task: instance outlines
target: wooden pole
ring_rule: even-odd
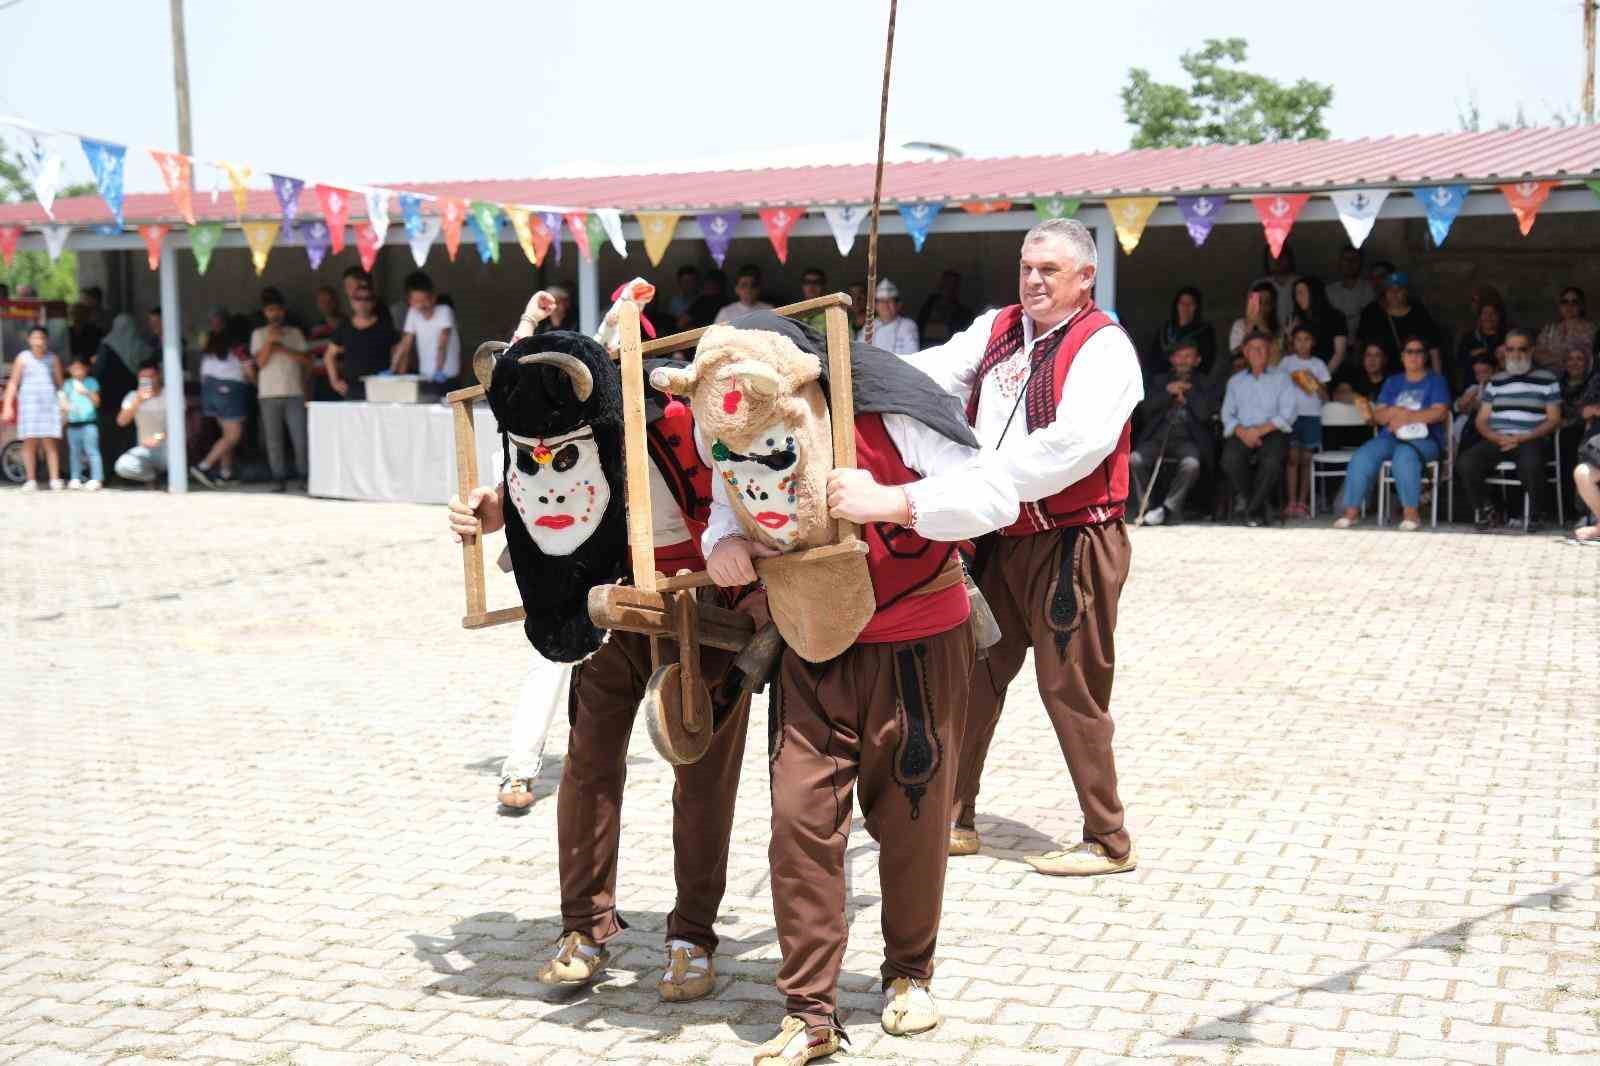
[[[1590,124],[1594,123],[1595,91],[1596,17],[1596,0],[1583,0],[1583,28],[1585,55],[1584,64],[1582,98],[1582,110],[1584,122]]]
[[[897,0],[890,0],[885,58],[880,105],[879,132],[868,246],[868,270],[864,332],[863,337],[869,343],[873,340],[875,328],[875,296],[877,281],[877,249],[885,151],[887,106],[888,102],[897,6]]]
[[[649,487],[649,459],[646,433],[645,390],[638,308],[632,301],[624,301],[619,311],[620,357],[625,439],[624,453],[627,502],[627,521],[635,587],[645,591],[655,591],[656,577],[652,514]]]
[[[171,29],[177,114],[178,150],[182,155],[193,156],[189,82],[187,61],[184,7],[183,0],[170,0]]]
[[[459,497],[464,501],[478,482],[476,449],[471,400],[466,400],[452,404],[454,436]],[[481,621],[486,612],[486,585],[484,567],[483,541],[481,535],[469,535],[462,538],[465,598],[464,627],[473,628],[475,622]]]

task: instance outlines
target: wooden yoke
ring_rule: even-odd
[[[635,588],[652,593],[656,588],[656,575],[649,473],[650,461],[646,436],[645,391],[639,308],[631,301],[624,301],[619,309],[618,318],[625,442],[624,451],[629,542]]]

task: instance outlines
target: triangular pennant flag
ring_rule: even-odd
[[[125,152],[124,146],[80,137],[80,143],[94,174],[98,191],[109,207],[119,231],[123,225],[123,206],[124,194],[123,183]]]
[[[787,243],[789,234],[808,209],[803,207],[780,207],[761,210],[759,213],[780,263],[787,263]]]
[[[585,223],[586,215],[583,211],[564,214],[564,221],[583,259],[587,261],[592,258],[589,240],[589,235]]]
[[[375,247],[382,244],[385,239],[390,223],[389,204],[391,191],[383,189],[369,189],[366,193],[366,209],[369,223],[373,231]]]
[[[1009,211],[1013,205],[1011,200],[997,200],[993,201],[977,201],[965,202],[960,205],[963,211],[972,214],[979,215]]]
[[[1109,198],[1104,203],[1111,216],[1116,234],[1124,253],[1131,255],[1140,242],[1144,230],[1151,215],[1160,202],[1158,197]]]
[[[673,237],[680,215],[675,212],[636,212],[635,217],[641,228],[647,256],[652,266],[658,266]]]
[[[1589,189],[1598,197],[1600,197],[1600,181],[1591,180],[1586,183]]]
[[[1216,196],[1201,196],[1197,197],[1176,197],[1176,203],[1185,222],[1187,230],[1195,246],[1199,247],[1204,244],[1217,220],[1226,201],[1224,197]]]
[[[59,260],[71,231],[73,227],[68,224],[53,224],[42,227],[42,233],[50,260],[54,262]]]
[[[346,229],[349,209],[350,192],[345,189],[318,184],[314,189],[329,232],[331,250],[337,255],[344,250]]]
[[[599,219],[608,238],[613,248],[620,257],[626,258],[627,254],[620,211],[608,208],[596,208],[593,216]]]
[[[124,231],[124,227],[114,222],[100,223],[90,226],[91,232],[101,236],[120,236]]]
[[[147,259],[150,270],[154,271],[159,269],[162,253],[162,248],[164,240],[170,230],[170,226],[162,224],[146,224],[138,227],[139,234],[143,240],[147,251]]]
[[[254,172],[250,166],[223,161],[220,165],[226,174],[236,207],[236,218],[242,219],[247,206],[248,190],[247,182]]]
[[[419,195],[402,192],[398,194],[398,199],[404,228],[408,236],[416,236],[420,231],[422,212],[422,201]]]
[[[7,268],[11,267],[14,259],[18,241],[22,233],[21,227],[14,225],[2,225],[0,229],[0,259]]]
[[[192,200],[192,162],[189,157],[176,153],[165,152],[152,149],[150,153],[160,170],[163,181],[181,216],[189,226],[196,224]]]
[[[373,225],[370,221],[362,221],[354,226],[355,237],[359,256],[363,269],[370,274],[375,264],[381,242]]]
[[[696,218],[704,240],[716,265],[720,268],[723,264],[725,256],[741,215],[738,209],[727,211],[700,213]]]
[[[458,198],[441,197],[436,203],[442,222],[442,230],[449,260],[454,263],[458,252],[461,236],[461,229],[467,213],[467,204],[465,200]]]
[[[898,204],[899,212],[904,220],[907,230],[913,241],[915,251],[920,253],[933,220],[942,207],[942,203]]]
[[[207,271],[212,253],[219,242],[223,231],[223,225],[219,222],[208,222],[199,224],[189,229],[188,234],[191,248],[196,258],[198,272],[202,277]]]
[[[822,210],[834,237],[841,256],[847,256],[855,240],[861,224],[868,215],[868,208],[864,205],[835,205],[824,207]]]
[[[1537,214],[1546,201],[1550,192],[1558,184],[1553,181],[1523,181],[1525,182],[1502,184],[1500,188],[1516,218],[1522,235],[1527,236],[1533,227]]]
[[[300,194],[304,186],[304,180],[275,174],[268,174],[279,203],[283,223],[285,227],[292,227],[298,216]]]
[[[597,257],[607,241],[607,234],[603,223],[597,215],[591,212],[585,217],[584,222],[587,239],[593,257]]]
[[[1273,257],[1278,257],[1299,213],[1309,199],[1309,194],[1275,195],[1253,197],[1252,201],[1263,226],[1269,248]]]
[[[1466,184],[1447,186],[1424,186],[1412,188],[1412,193],[1424,206],[1431,236],[1436,246],[1442,246],[1456,217],[1459,213],[1469,190]]]
[[[415,231],[408,229],[407,238],[414,262],[419,269],[423,267],[433,244],[439,235],[441,227],[441,219],[436,216],[419,216]]]
[[[558,267],[562,260],[563,248],[562,250],[561,232],[563,223],[561,212],[542,212],[539,217],[550,236],[554,249],[554,262]]]
[[[329,249],[331,242],[331,231],[323,220],[314,220],[302,225],[302,238],[311,270],[319,269]]]
[[[64,161],[51,140],[42,141],[36,137],[29,137],[27,149],[22,154],[28,180],[33,189],[36,198],[48,216],[53,217],[53,204],[60,182]]]
[[[500,257],[499,238],[499,206],[491,202],[477,201],[471,204],[469,220],[475,231],[481,262],[498,262]]]
[[[1070,218],[1075,215],[1081,204],[1080,200],[1057,196],[1034,199],[1033,206],[1038,218],[1042,221],[1059,218]]]
[[[274,221],[248,221],[240,223],[250,250],[255,271],[258,276],[263,272],[269,255],[280,229],[280,222]]]
[[[1330,197],[1354,247],[1360,248],[1370,234],[1388,194],[1387,189],[1356,189],[1329,193]]]
[[[539,253],[534,246],[530,222],[531,210],[527,208],[507,205],[505,210],[518,243],[530,263],[537,267],[539,260]]]

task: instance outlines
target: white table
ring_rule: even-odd
[[[309,495],[346,499],[444,504],[457,490],[451,407],[440,403],[407,404],[352,402],[315,402],[308,404]],[[473,408],[480,484],[499,481],[503,460],[499,435],[488,405],[480,401]]]

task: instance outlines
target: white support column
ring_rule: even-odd
[[[595,246],[593,258],[584,258],[574,247],[573,254],[579,256],[578,271],[578,301],[580,316],[579,322],[582,332],[591,336],[597,331],[602,312],[599,307],[597,259],[601,249]]]
[[[1113,226],[1108,215],[1105,220],[1094,226],[1096,240],[1098,264],[1094,295],[1095,303],[1103,310],[1114,314],[1116,302],[1116,280],[1118,244]]]
[[[186,439],[186,409],[182,360],[183,338],[179,298],[177,249],[172,237],[164,239],[159,276],[163,347],[163,388],[166,399],[166,451],[168,467],[168,490],[172,493],[187,492],[188,470]]]

